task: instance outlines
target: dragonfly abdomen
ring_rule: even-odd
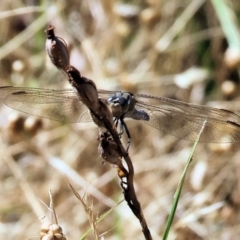
[[[124,113],[124,118],[131,118],[135,120],[138,120],[149,121],[150,119],[149,115],[143,110],[139,109],[135,109],[132,111],[130,111],[125,114]]]

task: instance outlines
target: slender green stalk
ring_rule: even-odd
[[[163,238],[163,240],[166,240],[168,237],[170,230],[174,217],[177,207],[180,196],[182,190],[186,175],[188,169],[192,160],[195,149],[202,133],[204,129],[206,122],[206,120],[205,120],[197,138],[193,145],[191,153],[189,157],[186,165],[181,178],[178,186],[174,196],[174,199],[170,214],[169,215],[164,233]]]
[[[211,0],[217,15],[222,27],[224,33],[229,45],[229,47],[233,48],[237,48],[240,49],[240,37],[239,28],[236,17],[233,10],[230,7],[225,0]]]

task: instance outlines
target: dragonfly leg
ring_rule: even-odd
[[[121,132],[122,130],[122,134],[125,129],[128,138],[127,143],[126,151],[128,152],[130,145],[131,140],[131,136],[126,124],[123,119],[124,118],[120,118],[120,125],[121,123],[120,128],[121,130],[122,128]]]
[[[119,131],[120,129],[119,134],[119,135],[123,135],[124,131],[124,126],[122,122],[122,120],[120,120],[120,124]]]
[[[121,123],[120,125],[120,130],[119,134],[118,132],[120,139],[124,131],[124,129]],[[118,127],[119,119],[120,118],[115,118],[114,121],[116,128]]]
[[[114,121],[116,128],[118,127],[118,124],[120,120],[119,132],[119,134],[118,132],[120,139],[123,134],[125,130],[128,138],[126,150],[127,152],[130,146],[130,144],[131,138],[130,133],[127,127],[127,126],[124,121],[123,118],[115,118]]]
[[[117,128],[118,127],[118,123],[119,119],[118,118],[114,118],[114,120],[113,120],[116,127]]]

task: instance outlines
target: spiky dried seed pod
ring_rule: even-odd
[[[54,29],[54,27],[50,25],[49,25],[47,29],[46,28],[47,37],[46,44],[46,48],[48,55],[50,58],[52,62],[57,68],[62,70],[65,72],[67,67],[69,66],[69,54],[68,50],[67,45],[63,39],[59,37],[55,36]]]

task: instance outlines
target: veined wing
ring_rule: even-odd
[[[216,142],[221,143],[232,142],[236,142],[240,141],[240,116],[227,110],[219,109],[198,105],[190,104],[167,98],[138,94],[140,95],[134,95],[137,101],[136,108],[144,110],[149,114],[150,118],[146,123],[156,128],[174,136],[184,139],[192,141],[196,140],[199,133],[206,119],[205,126],[200,138],[200,142]]]
[[[54,120],[64,122],[86,122],[91,121],[91,118],[87,108],[81,101],[73,89],[59,90],[54,90],[37,88],[15,87],[8,86],[6,87],[0,87],[0,98],[4,98],[4,103],[8,106],[19,111],[37,116]]]

